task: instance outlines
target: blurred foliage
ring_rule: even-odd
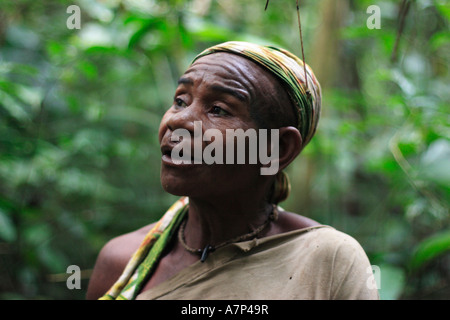
[[[299,54],[300,48],[294,0],[271,1],[268,10],[264,11],[265,0],[98,0],[58,1],[0,0],[0,299],[84,299],[89,275],[99,249],[111,238],[155,221],[176,198],[163,192],[159,182],[160,155],[157,134],[160,118],[170,104],[177,80],[196,54],[210,45],[227,40],[243,40],[279,45]],[[449,214],[450,169],[449,114],[450,6],[443,0],[410,0],[395,60],[391,59],[399,28],[400,0],[370,1],[340,0],[300,1],[306,61],[312,66],[323,86],[323,112],[317,135],[288,171],[293,185],[292,195],[283,206],[350,234],[362,244],[372,263],[381,269],[381,297],[385,299],[450,299]],[[66,284],[68,265],[79,265],[83,271],[82,290],[68,290]],[[71,3],[81,7],[81,29],[67,29],[66,22],[70,15],[65,11]],[[381,8],[381,29],[367,29],[367,7],[374,4]]]

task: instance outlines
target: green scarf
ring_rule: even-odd
[[[148,280],[155,268],[160,258],[162,253],[185,216],[188,208],[188,197],[183,197],[172,205],[168,211],[164,215],[145,237],[140,246],[129,261],[122,274],[116,282],[100,300],[130,300],[135,299],[137,295]]]

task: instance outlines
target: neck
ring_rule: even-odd
[[[253,231],[263,224],[267,219],[273,207],[262,199],[252,201],[247,198],[242,201],[237,199],[222,201],[211,201],[193,198],[189,198],[189,211],[185,229],[185,239],[187,244],[193,248],[203,248],[207,245],[215,246],[226,241]]]

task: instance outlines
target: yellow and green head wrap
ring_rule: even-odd
[[[218,52],[224,52],[236,54],[247,58],[258,64],[275,76],[285,87],[292,102],[297,119],[298,129],[302,137],[303,147],[311,140],[317,128],[321,107],[321,92],[320,85],[313,73],[312,69],[296,56],[288,51],[283,49],[271,46],[264,46],[246,42],[230,41],[209,48],[205,50],[196,57],[194,61],[204,56]],[[306,80],[305,77],[305,69],[306,71]]]
[[[205,50],[196,57],[194,61],[204,56],[218,52],[225,52],[239,55],[249,59],[261,66],[275,76],[282,83],[290,98],[295,113],[297,117],[297,126],[302,138],[302,149],[308,144],[314,135],[317,127],[321,109],[321,88],[311,68],[296,56],[287,50],[271,46],[264,46],[252,43],[235,41],[230,41],[209,48]],[[280,171],[277,175],[270,195],[268,199],[271,202],[276,204],[284,200],[289,196],[290,190],[290,183],[286,172]]]

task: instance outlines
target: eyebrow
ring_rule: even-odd
[[[247,100],[246,96],[238,91],[228,87],[225,87],[217,85],[212,85],[211,88],[212,90],[217,91],[234,96],[234,97],[243,102],[244,102]]]
[[[215,91],[231,95],[232,96],[243,102],[247,101],[247,96],[238,91],[231,88],[218,85],[212,85],[210,88]],[[178,85],[186,84],[187,85],[193,85],[194,81],[190,78],[185,77],[181,77],[178,81]]]
[[[186,84],[193,85],[194,83],[192,79],[183,77],[178,80],[178,85],[182,84]]]

